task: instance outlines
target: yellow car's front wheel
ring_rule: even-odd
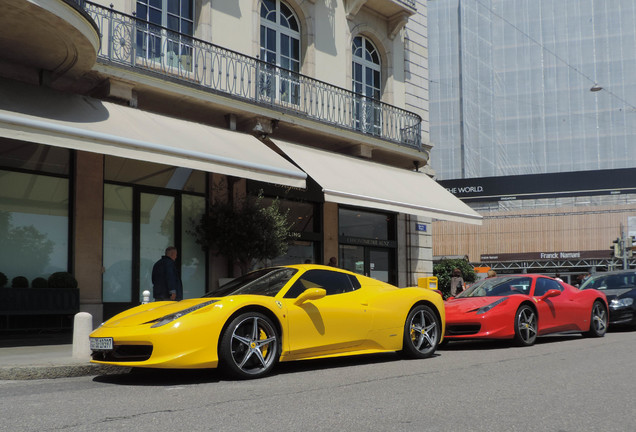
[[[426,358],[431,356],[436,349],[440,339],[441,331],[438,317],[430,307],[426,305],[418,305],[411,310],[405,323],[402,353],[406,356],[412,358]]]
[[[279,354],[279,337],[273,322],[266,316],[257,312],[248,312],[235,317],[227,327],[221,339],[219,354],[222,368],[231,375],[241,379],[256,378],[263,376],[270,372],[278,360]]]

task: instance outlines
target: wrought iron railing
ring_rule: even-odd
[[[217,93],[284,110],[290,114],[312,119],[346,129],[370,135],[421,151],[421,118],[417,115],[407,111],[274,65],[150,23],[129,15],[86,1],[86,10],[98,26],[102,41],[97,57],[111,63],[144,70],[203,87]]]
[[[400,2],[409,6],[414,9],[416,9],[416,1],[414,0],[397,0]]]

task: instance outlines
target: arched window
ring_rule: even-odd
[[[269,64],[261,72],[259,77],[260,95],[263,98],[273,99],[279,102],[298,104],[299,94],[298,74],[300,70],[300,31],[298,19],[289,6],[279,0],[261,0],[260,13],[261,20],[260,31],[260,59]]]
[[[365,132],[377,135],[381,134],[381,110],[379,104],[381,93],[381,70],[380,57],[378,51],[370,40],[362,36],[358,36],[353,39],[352,46],[352,90],[356,93],[362,96],[355,104],[354,112],[356,127]]]

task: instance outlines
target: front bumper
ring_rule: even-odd
[[[113,350],[109,351],[94,350],[92,354],[92,363],[116,365],[128,367],[169,368],[216,368],[218,364],[217,344],[221,328],[207,323],[199,323],[195,320],[182,321],[178,320],[164,327],[152,328],[148,325],[121,328],[103,326],[93,332],[90,337],[108,337],[113,338]]]
[[[631,306],[625,306],[616,308],[611,306],[609,308],[609,325],[636,325],[636,314],[634,308]]]

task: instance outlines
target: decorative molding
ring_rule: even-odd
[[[352,20],[357,14],[361,8],[368,0],[344,0],[345,9],[346,13],[347,20]]]
[[[406,12],[400,12],[388,20],[388,29],[389,37],[392,41],[397,35],[406,25],[408,21],[410,15]]]

